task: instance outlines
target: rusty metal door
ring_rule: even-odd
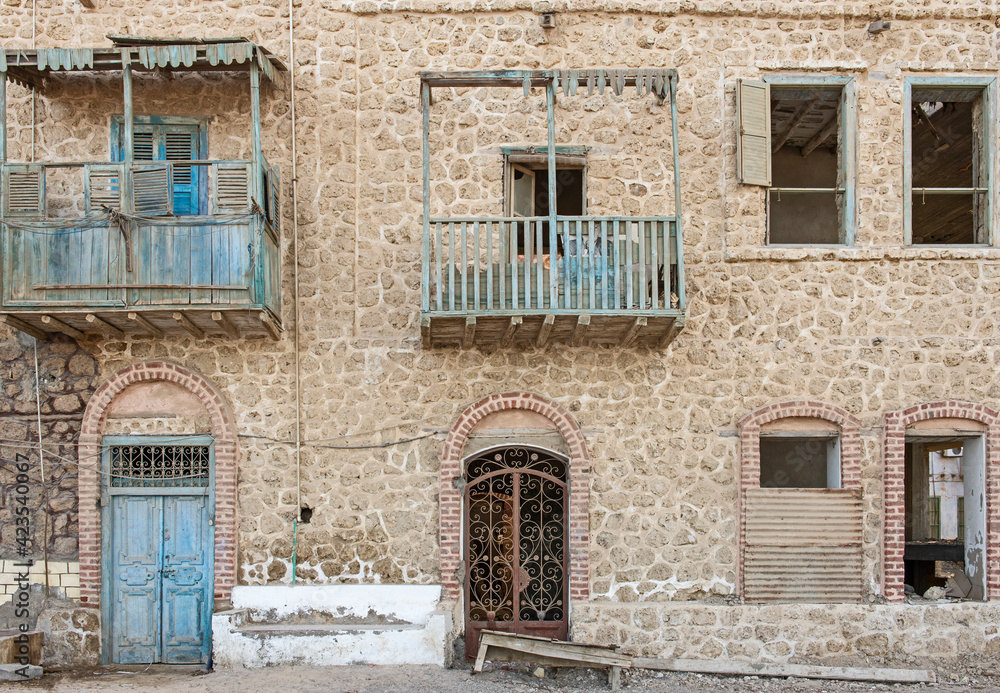
[[[465,511],[465,605],[466,655],[470,659],[476,656],[479,632],[484,629],[562,639],[567,638],[568,572],[568,491],[566,481],[567,461],[549,451],[522,446],[487,449],[477,454],[466,464]]]

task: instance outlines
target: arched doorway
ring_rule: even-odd
[[[477,653],[479,632],[485,629],[563,639],[567,637],[569,565],[569,519],[568,458],[548,450],[524,445],[510,445],[481,450],[466,460],[464,497],[465,541],[465,628],[467,657],[473,657]]]

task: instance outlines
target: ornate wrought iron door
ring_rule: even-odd
[[[486,629],[564,639],[567,635],[568,515],[567,462],[549,451],[523,446],[513,446],[482,451],[467,462],[465,496],[466,544],[465,548],[466,656],[472,658],[477,653],[479,631]]]

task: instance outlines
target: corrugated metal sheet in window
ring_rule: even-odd
[[[861,491],[854,489],[789,489],[753,488],[746,491],[746,528],[744,554],[744,599],[749,602],[798,601],[821,603],[856,603],[861,600],[862,524]]]

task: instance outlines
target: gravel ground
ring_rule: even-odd
[[[133,691],[137,693],[273,693],[407,693],[414,692],[457,693],[586,693],[610,691],[604,671],[576,669],[546,670],[543,679],[533,676],[531,667],[511,665],[492,666],[481,674],[472,675],[468,669],[445,669],[435,666],[356,666],[344,667],[288,666],[249,670],[218,670],[204,675],[197,668],[157,666],[144,669],[116,667],[52,673],[34,681],[14,684],[0,684],[0,691],[54,691],[60,693],[102,693],[108,691]],[[783,693],[787,692],[834,693],[889,691],[900,693],[935,691],[954,693],[969,691],[1000,691],[1000,675],[985,674],[974,667],[939,673],[939,684],[913,685],[751,677],[726,677],[668,672],[626,671],[623,675],[622,693],[697,693],[724,692]]]

